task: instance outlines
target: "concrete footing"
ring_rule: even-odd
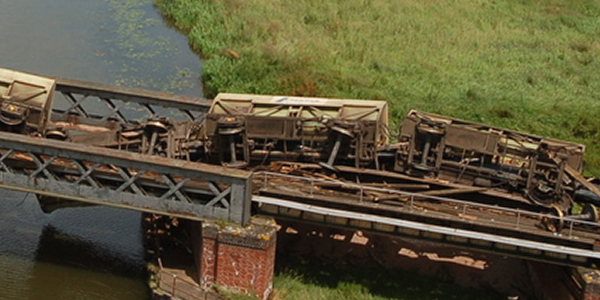
[[[216,222],[208,222],[197,223],[192,229],[194,253],[201,287],[210,288],[215,285],[236,292],[256,295],[261,299],[267,299],[273,290],[273,283],[276,243],[276,224],[272,219],[260,218],[253,218],[249,225],[244,227]]]

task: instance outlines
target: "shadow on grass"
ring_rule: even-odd
[[[275,284],[276,295],[275,299],[279,300],[288,299],[396,299],[409,300],[458,299],[465,300],[469,299],[484,300],[507,299],[492,291],[482,291],[460,287],[433,277],[419,275],[414,272],[396,269],[386,269],[379,267],[368,268],[345,265],[338,265],[313,259],[296,259],[289,257],[278,257]]]

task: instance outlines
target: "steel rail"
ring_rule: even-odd
[[[346,182],[333,181],[315,178],[309,178],[285,174],[263,171],[254,173],[254,178],[259,179],[264,178],[264,185],[268,186],[268,176],[304,181],[310,183],[310,195],[314,195],[315,182],[324,183],[333,186],[346,187],[350,187],[360,191],[359,203],[363,201],[363,195],[365,191],[371,191],[402,195],[409,197],[411,206],[414,204],[415,198],[426,200],[432,200],[453,205],[457,205],[464,209],[467,207],[486,209],[514,214],[516,216],[515,225],[518,227],[522,218],[527,217],[538,218],[536,219],[547,218],[553,220],[562,220],[569,225],[569,236],[571,236],[573,229],[571,225],[575,223],[591,227],[597,230],[600,229],[600,224],[598,223],[574,219],[568,216],[561,218],[556,216],[523,210],[474,202],[422,194],[398,190],[392,190],[383,188],[373,187]]]
[[[559,245],[527,240],[523,239],[473,231],[428,224],[376,215],[348,211],[301,203],[269,197],[254,195],[251,200],[254,202],[272,205],[288,209],[292,209],[331,217],[343,218],[360,221],[388,225],[397,228],[404,228],[466,239],[473,239],[488,242],[494,245],[501,244],[520,248],[524,248],[541,251],[548,253],[556,253],[572,257],[580,257],[589,258],[597,260],[600,259],[600,252]]]

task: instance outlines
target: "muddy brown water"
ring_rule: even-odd
[[[192,96],[202,96],[202,90],[198,79],[201,66],[198,57],[190,51],[185,37],[165,24],[150,0],[0,0],[0,67],[82,80],[165,91]],[[144,254],[141,231],[141,213],[105,207],[68,208],[45,215],[40,209],[34,195],[0,189],[0,300],[20,299],[39,300],[102,299],[145,300],[150,298],[144,275]]]

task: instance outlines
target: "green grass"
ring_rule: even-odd
[[[380,268],[365,268],[335,265],[320,262],[315,259],[310,261],[292,260],[288,259],[285,263],[278,262],[278,269],[274,283],[275,289],[274,300],[295,299],[328,300],[348,299],[355,300],[460,300],[499,300],[507,298],[491,292],[477,291],[455,286],[432,277],[420,276],[410,271],[390,270]]]
[[[600,78],[598,55],[600,51],[600,2],[593,0],[441,0],[435,1],[393,0],[155,0],[156,5],[180,28],[189,33],[190,44],[204,57],[203,79],[210,96],[222,92],[300,95],[389,100],[393,120],[400,120],[409,109],[419,109],[526,132],[584,143],[588,146],[587,162],[593,166],[600,166]]]
[[[232,92],[388,100],[391,108],[391,121],[398,122],[412,108],[550,137],[584,143],[588,148],[586,159],[588,166],[600,167],[600,5],[597,0],[254,0],[155,0],[156,6],[179,28],[188,34],[191,46],[203,57],[203,79],[209,98],[219,92]],[[321,274],[321,268],[300,268],[280,271],[275,281],[277,299],[479,299],[480,295],[468,296],[434,280],[399,274],[348,275],[347,269],[335,274]]]
[[[341,299],[350,300],[505,300],[507,296],[498,294],[490,290],[484,291],[460,287],[435,277],[419,275],[413,271],[394,269],[385,269],[379,266],[369,268],[329,263],[311,257],[307,260],[296,257],[278,255],[274,283],[274,291],[271,297],[272,300],[295,300],[299,299],[314,300],[337,300]],[[221,287],[217,287],[218,291],[228,299],[235,300],[258,300],[258,296],[235,293]]]

